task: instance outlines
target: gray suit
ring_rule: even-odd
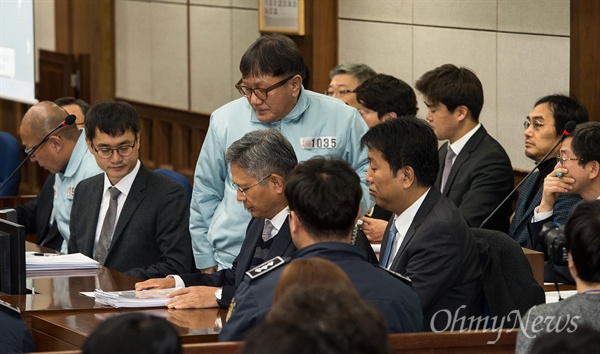
[[[142,279],[164,277],[170,274],[178,274],[190,272],[193,260],[188,226],[189,218],[189,203],[183,187],[171,179],[148,170],[142,164],[124,204],[115,229],[108,254],[104,266],[123,272]],[[71,215],[69,249],[69,253],[81,252],[89,257],[93,256],[96,231],[104,183],[104,173],[80,182],[76,189]]]
[[[445,330],[449,321],[453,321],[447,317],[447,310],[453,315],[459,310],[459,316],[481,316],[483,312],[483,297],[481,280],[481,269],[476,242],[467,224],[455,205],[441,194],[436,188],[432,187],[415,216],[392,262],[390,270],[408,276],[412,281],[413,288],[419,296],[424,315],[425,329]],[[381,248],[386,250],[392,218],[385,232]],[[466,308],[458,310],[463,304]],[[435,327],[431,328],[434,321]]]
[[[502,146],[488,134],[483,125],[468,141],[455,159],[442,195],[450,199],[458,207],[460,212],[468,222],[469,226],[478,227],[513,189],[514,181],[512,166],[509,158]],[[511,214],[511,203],[507,202],[484,227],[508,233],[509,221]],[[439,150],[440,167],[435,184],[439,191],[443,172],[448,143],[445,143]]]

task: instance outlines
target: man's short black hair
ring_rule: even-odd
[[[584,202],[577,207],[567,221],[565,228],[565,237],[567,241],[567,248],[571,253],[578,277],[585,282],[600,283],[600,199],[588,202]]]
[[[84,115],[86,115],[89,110],[91,106],[86,102],[80,99],[72,97],[63,97],[58,99],[57,98],[54,102],[54,103],[59,106],[64,107],[64,106],[74,104],[80,107]]]
[[[113,137],[124,135],[127,131],[132,131],[137,138],[140,131],[139,117],[135,109],[129,103],[120,101],[102,101],[93,105],[86,116],[85,123],[85,130],[87,139],[92,141],[95,136],[97,128],[101,132]]]
[[[358,102],[365,107],[378,113],[380,119],[387,113],[395,112],[398,117],[410,115],[416,115],[418,109],[416,97],[414,90],[405,82],[392,76],[384,74],[378,74],[368,79],[355,89]]]
[[[279,34],[268,34],[260,37],[246,50],[240,62],[240,70],[243,78],[254,76],[260,76],[271,75],[275,77],[286,77],[297,74],[304,79],[306,76],[306,66],[302,54],[297,46],[289,37]]]
[[[424,120],[411,116],[389,120],[371,128],[361,139],[361,146],[379,151],[390,167],[392,174],[396,175],[397,171],[403,167],[409,166],[413,168],[417,182],[420,186],[432,186],[436,179],[439,167],[437,147],[437,139],[431,127]]]
[[[568,96],[557,94],[542,97],[535,103],[534,107],[544,103],[548,103],[550,111],[553,113],[555,124],[556,136],[562,135],[566,123],[572,120],[577,124],[583,123],[589,121],[587,109],[583,106],[574,98]]]

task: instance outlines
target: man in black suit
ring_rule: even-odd
[[[419,296],[424,315],[425,329],[439,331],[454,329],[454,321],[460,317],[481,316],[483,309],[483,294],[480,280],[481,270],[476,243],[468,225],[455,205],[433,186],[439,165],[436,136],[427,123],[415,117],[406,117],[388,121],[373,127],[363,136],[360,142],[368,147],[369,168],[366,179],[370,184],[370,194],[374,196],[377,204],[394,213],[383,238],[379,264],[385,268],[407,276],[412,280],[413,287]]]
[[[482,223],[511,191],[514,184],[512,166],[509,158],[502,146],[488,134],[484,127],[478,122],[484,99],[482,84],[475,74],[467,68],[459,68],[451,64],[445,64],[424,74],[416,83],[416,87],[423,95],[428,110],[426,117],[436,135],[438,140],[448,140],[439,150],[439,169],[434,186],[456,205],[471,227],[480,227]],[[484,227],[491,229],[508,232],[511,213],[511,203],[506,202],[497,213]]]
[[[189,206],[184,188],[172,179],[148,170],[139,162],[140,128],[137,112],[126,102],[105,101],[92,106],[86,117],[85,124],[86,139],[89,150],[104,173],[82,181],[77,186],[72,208],[70,227],[69,253],[80,252],[97,260],[105,266],[142,279],[190,271],[192,264],[191,240],[188,228]]]
[[[238,286],[242,282],[245,272],[276,256],[290,256],[296,249],[292,241],[287,217],[288,213],[287,201],[283,192],[287,177],[297,163],[297,159],[292,146],[278,129],[252,131],[233,143],[227,150],[226,159],[231,166],[232,179],[238,191],[237,198],[252,215],[246,231],[246,235],[239,254],[234,261],[231,269],[222,269],[212,274],[202,273],[185,274],[180,276],[174,275],[164,278],[152,279],[136,284],[136,290],[157,288],[186,287],[168,295],[175,298],[166,305],[171,308],[202,308],[219,306],[228,308]]]

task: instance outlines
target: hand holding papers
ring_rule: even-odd
[[[165,303],[171,299],[166,296],[172,292],[180,288],[169,288],[167,289],[159,289],[135,291],[136,290],[107,292],[97,289],[94,292],[95,301],[98,303],[115,307],[161,307],[165,306]]]
[[[80,269],[94,269],[102,267],[97,261],[80,253],[61,255],[49,253],[31,252],[26,252],[26,271],[55,270]]]

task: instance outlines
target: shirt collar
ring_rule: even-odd
[[[462,150],[469,140],[477,131],[481,126],[481,123],[478,123],[475,127],[466,134],[452,144],[449,143],[449,148],[451,147],[456,156],[458,156],[461,150]]]
[[[426,197],[431,189],[430,187],[423,195],[419,198],[408,208],[404,212],[398,216],[395,216],[394,223],[400,235],[405,236],[407,232],[423,202]]]
[[[276,230],[279,231],[286,220],[288,216],[289,212],[289,208],[287,206],[283,209],[271,219],[270,220],[271,223]]]
[[[121,179],[115,186],[124,196],[128,195],[136,176],[139,171],[141,164],[138,158],[135,168],[128,174]],[[105,172],[104,177],[104,186],[103,193],[106,193],[109,187],[113,186]]]

